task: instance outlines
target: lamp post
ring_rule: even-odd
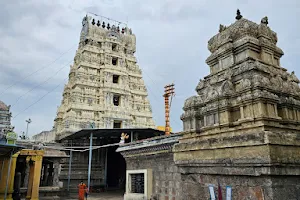
[[[33,121],[29,118],[30,119],[26,120],[27,124],[26,135],[26,140],[28,137],[28,130],[29,124]]]

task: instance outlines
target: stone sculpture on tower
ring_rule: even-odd
[[[92,128],[88,125],[94,124],[94,128],[154,128],[154,122],[152,118],[152,111],[147,92],[142,76],[142,72],[138,65],[134,54],[136,50],[136,38],[132,31],[126,27],[120,29],[119,25],[112,25],[103,21],[97,21],[91,17],[85,16],[82,22],[82,29],[80,37],[79,47],[74,58],[74,64],[70,66],[69,80],[64,89],[62,102],[58,109],[54,125],[54,130],[59,139],[84,128]]]

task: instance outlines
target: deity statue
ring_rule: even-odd
[[[267,25],[268,25],[268,17],[266,15],[265,17],[261,19],[261,23]]]
[[[125,139],[128,139],[129,137],[130,136],[125,133],[122,133],[120,139],[121,137],[120,144],[124,144],[125,143]]]
[[[240,20],[243,16],[242,17],[241,13],[239,9],[237,9],[236,18],[236,20]]]
[[[14,128],[13,126],[9,126],[7,129],[6,136],[7,144],[12,144],[14,145],[17,139],[17,135],[14,131],[13,133]]]
[[[219,26],[219,31],[220,33],[226,29],[227,27],[221,24]]]

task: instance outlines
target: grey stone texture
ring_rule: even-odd
[[[173,200],[178,199],[182,192],[182,187],[179,182],[180,178],[180,173],[178,168],[173,161],[173,157],[172,153],[161,153],[163,154],[152,155],[140,156],[138,157],[126,158],[127,170],[142,169],[147,169],[151,168],[153,171],[153,190],[154,192],[153,197],[164,200],[166,199]]]

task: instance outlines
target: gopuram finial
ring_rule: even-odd
[[[226,29],[226,26],[225,26],[221,24],[219,26],[219,33],[220,33]]]
[[[239,9],[237,9],[237,13],[236,20],[240,20],[243,16],[241,14]]]
[[[267,25],[268,25],[268,17],[266,15],[265,17],[261,19],[261,23]]]

